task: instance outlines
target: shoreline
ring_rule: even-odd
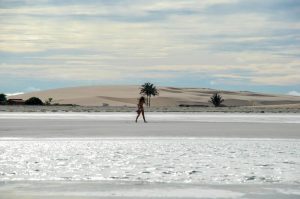
[[[211,112],[146,112],[146,118],[149,122],[153,123],[174,122],[196,122],[219,123],[286,123],[300,123],[300,114],[296,113],[233,113]],[[45,119],[54,120],[89,120],[93,121],[96,120],[102,122],[114,122],[118,121],[123,122],[131,122],[135,120],[136,114],[135,112],[0,112],[0,119],[13,119],[17,120],[22,119],[28,119],[41,120]]]
[[[177,106],[163,107],[155,107],[145,108],[146,112],[210,112],[233,113],[300,113],[300,107],[295,106],[295,108],[292,103],[290,106],[251,106],[229,107],[181,107]],[[0,113],[3,112],[135,112],[137,107],[131,106],[53,106],[34,106],[12,105],[0,105]]]
[[[32,199],[102,199],[106,198],[117,199],[136,199],[147,198],[156,199],[167,198],[190,199],[194,198],[203,199],[249,198],[264,199],[268,198],[277,199],[287,198],[295,199],[300,197],[300,186],[299,181],[286,179],[276,183],[276,172],[272,171],[270,179],[260,170],[297,167],[297,162],[292,161],[294,157],[287,154],[294,151],[287,148],[285,155],[280,148],[298,146],[300,139],[300,114],[290,113],[197,113],[180,113],[176,112],[160,113],[146,113],[150,123],[134,122],[135,112],[121,113],[117,112],[87,113],[61,112],[57,113],[25,112],[1,112],[0,117],[0,144],[4,147],[8,147],[7,161],[17,161],[11,164],[13,168],[21,168],[20,176],[28,171],[31,175],[29,180],[20,179],[18,180],[0,179],[0,199],[17,199],[21,198]],[[145,176],[138,181],[117,180],[116,177],[123,177],[123,175],[112,172],[115,167],[121,167],[109,163],[111,171],[107,171],[112,180],[98,180],[96,174],[106,175],[105,171],[97,170],[106,165],[105,160],[101,163],[102,157],[112,157],[109,155],[123,154],[112,161],[117,163],[129,161],[130,165],[140,165],[134,160],[141,157],[146,149],[151,149],[143,155],[147,158],[153,154],[154,159],[145,159],[149,164],[156,161],[159,153],[163,162],[162,152],[169,161],[174,162],[179,154],[185,154],[192,144],[201,148],[194,148],[201,156],[211,159],[209,151],[215,154],[215,160],[204,162],[197,165],[207,165],[213,168],[201,167],[200,171],[214,171],[219,174],[216,179],[208,177],[208,183],[193,182],[190,175],[187,181],[169,180],[168,174],[162,174],[162,171],[168,171],[163,166],[158,174],[168,180],[155,182],[147,181]],[[235,158],[242,154],[250,154],[252,158],[246,157],[246,168],[253,162],[256,169],[254,174],[247,174],[248,171],[237,179],[233,178],[230,182],[218,181],[223,173],[239,174],[242,172],[233,170],[228,166],[227,170],[219,169],[218,162],[223,166],[236,164]],[[37,171],[50,176],[49,159],[55,171],[63,180],[48,180],[39,179]],[[257,158],[269,157],[271,151],[280,161],[275,167],[267,162]],[[147,164],[145,168],[138,166],[137,172],[128,170],[126,165],[121,164],[129,176],[154,167]],[[89,180],[68,178],[71,173],[72,174],[93,176]],[[182,147],[178,154],[174,156],[168,156],[170,150],[174,150],[174,144]],[[76,160],[85,160],[77,163],[81,167],[74,167],[71,162]],[[252,153],[253,146],[263,153]],[[24,153],[30,154],[30,159],[22,157]],[[148,148],[143,143],[151,144],[157,143]],[[212,144],[207,143],[221,142],[221,146]],[[88,170],[83,169],[86,161],[88,165]],[[183,162],[178,164],[185,164],[184,156],[180,156]],[[288,170],[284,176],[289,176],[292,172]],[[192,169],[185,165],[186,171],[192,171]],[[244,179],[240,184],[236,183],[238,179]],[[12,160],[10,152],[16,155]],[[128,156],[132,158],[128,160],[122,158]],[[199,172],[191,175],[204,175]],[[204,145],[199,145],[197,141],[201,141]],[[262,166],[255,163],[262,161]],[[237,159],[238,163],[242,165],[241,160]],[[229,150],[225,150],[224,146],[228,146]],[[191,157],[199,157],[196,153]],[[230,150],[235,150],[234,155]],[[46,153],[48,158],[43,158]],[[65,172],[68,167],[70,172]],[[245,177],[250,180],[245,182]],[[294,176],[299,174],[293,172]],[[164,147],[159,149],[159,145]],[[240,153],[238,149],[243,149]],[[180,172],[180,167],[176,168]]]
[[[251,138],[275,138],[300,139],[300,114],[250,114],[197,113],[148,113],[146,117],[149,123],[143,123],[140,119],[138,123],[134,123],[135,113],[0,113],[0,137],[7,138],[17,138],[21,137],[28,138],[64,138],[68,137],[81,138],[88,137],[86,138],[97,137],[101,138],[114,137],[156,137],[160,138],[171,137],[178,138],[191,137],[189,138],[198,137]]]
[[[110,198],[114,199],[125,198],[129,199],[150,198],[154,199],[163,198],[178,198],[182,199],[195,198],[217,199],[234,198],[253,198],[260,199],[271,198],[275,199],[288,198],[294,199],[300,197],[299,185],[281,184],[266,185],[258,184],[243,185],[235,184],[218,185],[202,184],[194,184],[158,183],[128,182],[102,182],[98,181],[89,182],[81,181],[77,182],[71,181],[32,181],[10,182],[0,181],[0,186],[1,196],[7,199],[30,198],[31,199],[45,198],[50,199],[66,199],[70,198],[75,199],[95,199]]]

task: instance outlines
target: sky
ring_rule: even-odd
[[[201,87],[225,90],[235,90],[300,95],[300,0],[294,0],[108,0],[0,0],[0,92],[9,93],[27,92],[54,88],[93,85],[121,85],[125,84],[138,85],[149,81],[159,86]]]

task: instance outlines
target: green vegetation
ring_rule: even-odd
[[[1,93],[0,96],[0,105],[3,105],[7,103],[7,98],[5,94]]]
[[[224,103],[224,99],[222,97],[219,93],[216,93],[212,95],[209,102],[213,104],[215,107],[219,107],[222,103],[223,101]]]
[[[36,97],[32,97],[27,100],[25,102],[26,105],[44,105],[44,103],[42,102],[43,101]]]
[[[140,89],[141,89],[140,92],[140,94],[145,95],[146,95],[147,99],[146,98],[146,103],[148,106],[149,108],[150,106],[151,96],[157,96],[159,95],[159,91],[158,90],[153,84],[148,82],[148,83],[143,84]]]
[[[45,101],[45,105],[51,105],[51,104],[53,100],[53,98],[49,98]]]

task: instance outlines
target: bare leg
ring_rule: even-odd
[[[142,110],[142,114],[144,122],[147,123],[146,118],[145,120],[144,110]]]
[[[138,114],[136,118],[136,123],[140,115],[140,112],[138,112]]]

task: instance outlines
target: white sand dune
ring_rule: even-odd
[[[137,102],[137,98],[140,96],[139,91],[139,86],[90,86],[86,87],[82,87],[64,88],[27,93],[20,95],[12,96],[9,98],[18,98],[27,99],[33,96],[41,98],[43,101],[51,97],[54,99],[54,103],[67,104],[75,104],[85,106],[101,106],[105,103],[111,106],[135,106]],[[186,88],[164,87],[159,87],[160,95],[151,100],[152,106],[160,107],[161,106],[177,106],[181,105],[200,106],[210,106],[208,102],[211,95],[217,91],[217,90],[202,88]],[[287,107],[291,106],[296,107],[300,107],[300,97],[284,95],[273,95],[242,91],[238,92],[228,91],[220,91],[225,101],[224,105],[231,106],[282,106]]]

